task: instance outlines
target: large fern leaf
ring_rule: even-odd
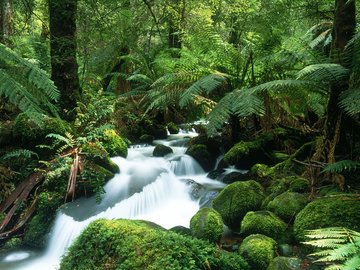
[[[341,95],[339,105],[340,103],[340,106],[344,111],[353,116],[359,113],[360,113],[360,89],[349,89],[351,90],[344,91]]]
[[[350,72],[349,70],[338,64],[326,63],[328,64],[318,64],[310,65],[304,68],[300,71],[298,72],[297,79],[309,80],[310,81],[324,83],[322,82],[331,83],[336,83],[343,80],[349,76]]]

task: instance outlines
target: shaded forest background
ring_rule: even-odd
[[[23,227],[34,216],[39,220],[31,221],[35,228],[45,221],[49,225],[56,208],[66,201],[81,196],[95,194],[100,198],[103,184],[117,171],[109,158],[115,155],[126,156],[126,147],[132,143],[150,143],[153,139],[166,137],[167,130],[176,132],[178,124],[189,123],[202,119],[202,123],[192,125],[207,142],[216,141],[224,154],[241,146],[251,153],[248,169],[258,163],[266,163],[272,170],[266,174],[300,175],[307,179],[309,198],[316,198],[324,186],[338,191],[359,194],[360,146],[360,50],[358,24],[359,13],[354,0],[319,0],[315,1],[299,0],[224,0],[125,0],[121,1],[83,0],[0,0],[0,191],[1,213],[0,240],[5,240],[14,235],[23,233]],[[243,166],[243,159],[229,154],[224,158],[229,165]],[[44,231],[28,233],[24,241],[31,242],[48,229],[44,227]],[[238,143],[256,141],[258,148],[251,146]],[[208,148],[200,156],[213,155]]]

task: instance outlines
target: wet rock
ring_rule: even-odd
[[[173,151],[171,147],[160,144],[161,145],[156,145],[156,146],[153,151],[153,156],[156,157],[163,157],[169,154],[173,153]]]
[[[285,270],[301,270],[301,261],[299,258],[291,257],[275,257],[269,265],[267,269],[268,270],[280,270],[278,269]]]
[[[212,207],[212,201],[218,196],[219,192],[220,191],[208,191],[201,197],[200,202],[200,206],[201,208],[206,207]]]
[[[206,190],[202,185],[191,179],[179,179],[182,181],[187,185],[190,187],[190,195],[193,200],[197,200],[201,197],[203,196],[206,191]]]
[[[235,183],[233,182],[240,181],[245,181],[249,180],[250,175],[247,173],[236,172],[232,172],[224,176],[224,178],[222,180],[223,183],[228,184]]]

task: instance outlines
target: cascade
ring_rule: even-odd
[[[171,135],[168,140],[156,142],[166,144],[173,148],[174,154],[162,158],[152,157],[153,146],[146,146],[130,148],[127,159],[116,157],[112,160],[119,165],[121,172],[108,182],[104,187],[105,191],[100,204],[95,203],[95,198],[82,198],[66,205],[59,209],[49,236],[49,241],[46,251],[42,254],[26,250],[16,251],[0,257],[0,269],[8,270],[33,269],[57,269],[62,255],[71,244],[90,222],[100,218],[113,219],[120,218],[148,220],[154,222],[167,229],[180,225],[189,227],[190,220],[199,208],[199,201],[190,196],[191,187],[180,179],[189,178],[206,187],[211,186],[219,189],[224,185],[207,177],[201,166],[192,158],[184,154],[186,149],[183,145],[187,137],[195,136],[194,132],[184,132],[177,135]]]

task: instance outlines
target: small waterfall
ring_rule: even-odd
[[[172,147],[177,149],[176,153],[165,158],[152,157],[153,146],[130,148],[127,159],[119,157],[113,158],[114,162],[118,164],[121,172],[108,182],[104,188],[106,192],[102,197],[102,202],[97,205],[94,198],[82,198],[74,202],[64,205],[58,212],[51,232],[48,246],[44,254],[40,257],[32,256],[29,251],[21,254],[21,250],[7,256],[8,260],[19,258],[17,264],[10,264],[5,260],[0,260],[0,269],[13,270],[45,269],[50,270],[57,269],[62,255],[80,233],[93,221],[100,218],[113,219],[120,218],[148,220],[154,222],[167,229],[179,225],[189,227],[190,218],[199,210],[199,201],[191,199],[190,192],[191,187],[181,180],[189,176],[197,182],[204,185],[223,186],[217,182],[206,178],[204,171],[194,159],[184,154],[186,147]],[[21,261],[26,255],[31,257]],[[180,135],[177,140],[183,140]]]

